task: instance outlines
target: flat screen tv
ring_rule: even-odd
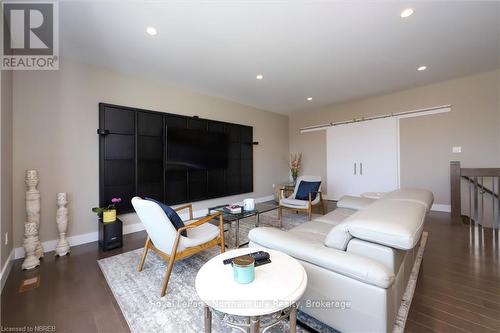
[[[227,168],[229,144],[228,135],[224,133],[216,133],[199,130],[174,128],[167,128],[167,169],[174,170],[204,170],[223,169]]]

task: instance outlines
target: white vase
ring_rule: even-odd
[[[32,269],[40,265],[40,260],[35,254],[35,250],[39,241],[38,238],[38,225],[34,222],[26,222],[24,226],[25,226],[25,234],[24,232],[25,237],[24,241],[25,257],[22,265],[22,269],[26,269],[27,270]]]
[[[26,223],[36,223],[36,240],[35,255],[38,259],[44,256],[44,250],[42,245],[39,239],[40,219],[40,193],[37,187],[39,180],[38,174],[37,170],[25,170],[25,183],[27,187],[26,196],[26,208],[27,218]]]
[[[70,246],[68,241],[66,237],[68,225],[68,210],[66,206],[68,202],[67,201],[67,193],[57,193],[57,206],[58,206],[56,214],[56,221],[59,234],[59,239],[55,249],[55,256],[64,256],[70,252]]]

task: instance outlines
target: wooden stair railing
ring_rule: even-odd
[[[490,220],[487,224],[497,229],[500,225],[500,168],[461,168],[460,161],[452,161],[450,164],[450,179],[451,201],[451,215],[454,222],[461,222],[464,220],[462,216],[462,179],[466,180],[468,185],[468,220],[475,223],[479,221],[480,223],[485,222],[484,217],[491,213]],[[487,201],[488,206],[491,203],[488,214],[484,213],[484,194],[488,194]],[[485,178],[490,179],[487,184],[485,182]]]

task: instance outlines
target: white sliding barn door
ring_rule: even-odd
[[[399,179],[398,165],[399,160],[398,147],[398,119],[393,117],[334,126],[327,129],[327,181],[328,199],[337,200],[344,195],[353,195],[357,196],[364,192],[383,192],[398,189]]]

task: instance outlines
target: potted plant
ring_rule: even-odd
[[[102,218],[104,224],[105,223],[110,223],[116,221],[116,204],[120,203],[123,200],[120,198],[112,198],[111,202],[108,206],[104,207],[96,207],[92,208],[92,211],[97,214],[99,218]]]
[[[291,174],[293,180],[293,184],[295,187],[297,180],[298,176],[301,166],[302,153],[295,153],[290,155],[290,164],[289,166]]]

